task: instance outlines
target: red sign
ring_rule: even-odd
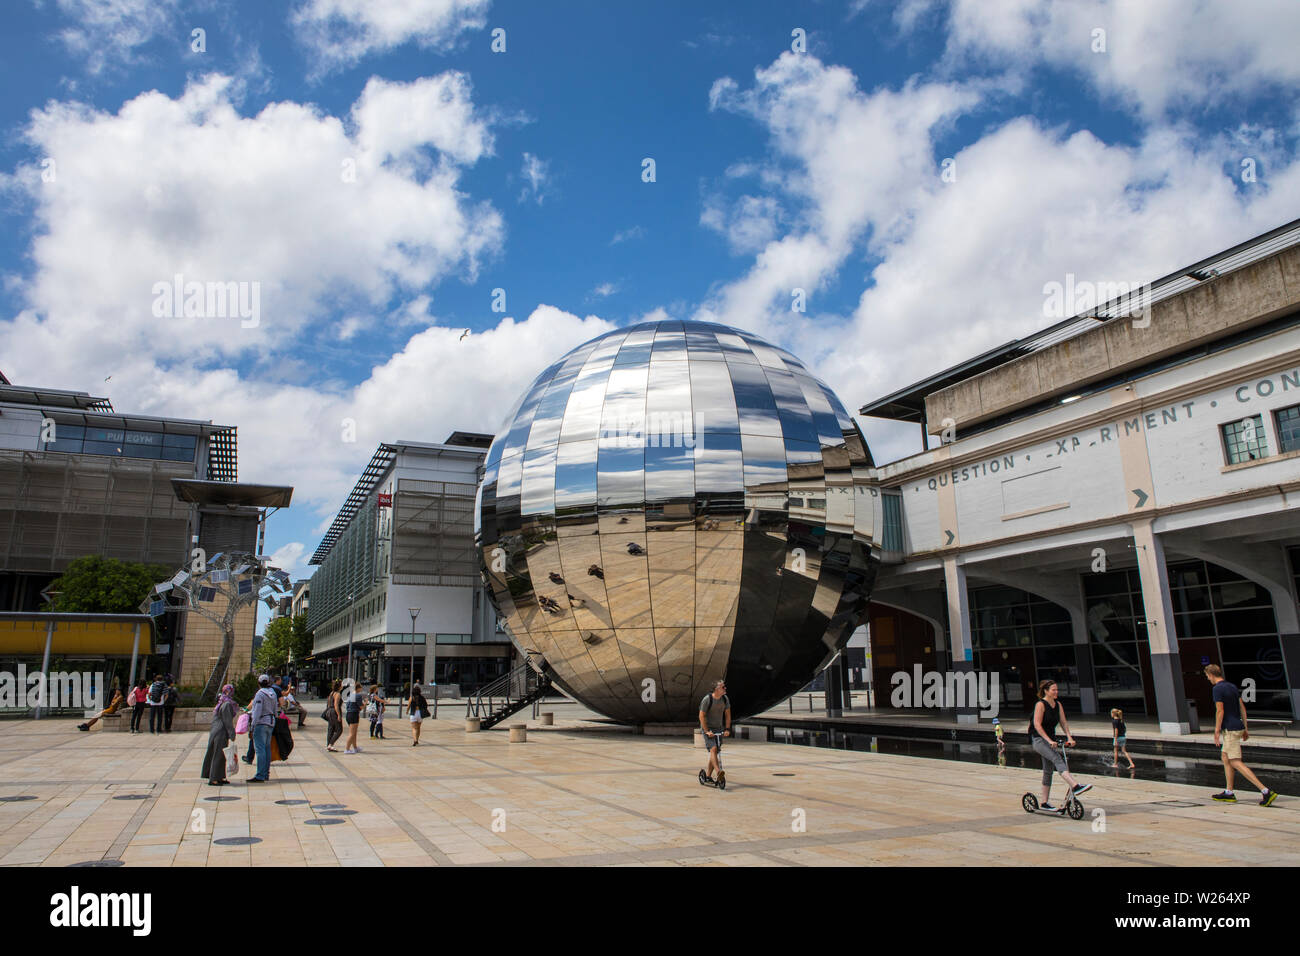
[[[392,495],[387,493],[380,493],[378,496],[378,507],[392,507]]]

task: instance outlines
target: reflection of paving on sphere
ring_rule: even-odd
[[[838,400],[792,356],[746,333],[706,323],[664,321],[618,330],[584,344],[542,373],[507,419],[488,456],[479,502],[480,544],[493,597],[519,647],[541,653],[562,687],[596,710],[625,722],[694,721],[699,700],[717,678],[725,676],[736,717],[757,712],[800,688],[846,641],[863,616],[874,573],[875,500],[863,483],[870,458],[860,434]],[[657,422],[689,423],[685,432],[655,432]]]

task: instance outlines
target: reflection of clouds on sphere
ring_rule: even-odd
[[[575,349],[541,373],[505,421],[488,454],[478,507],[480,546],[494,599],[518,647],[542,654],[560,686],[591,708],[627,723],[695,721],[699,700],[724,676],[736,718],[759,712],[799,689],[843,646],[863,617],[878,561],[872,556],[877,502],[863,483],[871,458],[860,433],[837,398],[791,355],[748,333],[708,323],[664,321],[609,332]]]

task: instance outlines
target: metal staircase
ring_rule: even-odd
[[[526,651],[525,660],[505,675],[484,686],[467,701],[466,718],[475,717],[480,718],[480,729],[487,730],[531,704],[535,706],[552,688],[551,678],[546,672],[545,659],[537,651]]]

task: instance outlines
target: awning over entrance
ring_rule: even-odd
[[[43,655],[50,625],[54,625],[51,653],[62,655],[132,655],[138,627],[139,638],[138,653],[145,656],[154,653],[155,632],[152,619],[145,615],[18,612],[2,612],[0,616],[0,656]]]

